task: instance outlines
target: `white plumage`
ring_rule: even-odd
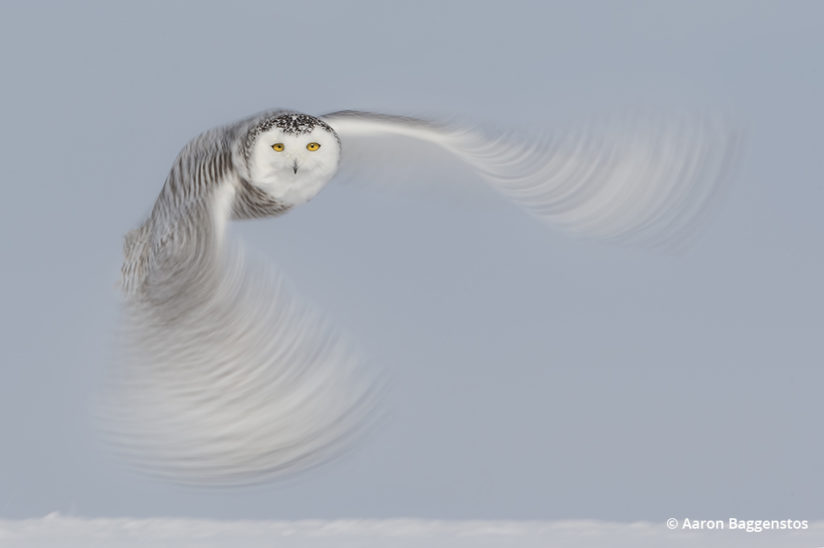
[[[489,136],[477,130],[402,117],[347,111],[316,117],[285,111],[270,111],[200,135],[182,149],[146,223],[126,236],[122,283],[125,291],[123,355],[111,378],[105,406],[105,425],[115,446],[141,468],[181,482],[204,484],[245,484],[314,465],[338,453],[374,420],[380,375],[365,366],[355,350],[320,315],[295,300],[272,270],[223,237],[229,219],[275,216],[311,199],[334,177],[349,144],[361,138],[402,136],[435,144],[475,170],[492,187],[540,219],[565,230],[602,238],[659,243],[671,241],[689,232],[720,185],[736,144],[735,135],[717,121],[688,117],[668,123],[637,119],[527,141],[509,136]]]

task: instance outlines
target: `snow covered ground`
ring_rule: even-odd
[[[498,547],[528,548],[631,547],[635,548],[656,547],[748,547],[814,548],[824,546],[824,521],[810,522],[807,530],[747,532],[739,530],[682,530],[682,518],[676,530],[670,530],[665,523],[640,522],[624,523],[587,520],[553,521],[448,521],[405,519],[379,520],[223,521],[187,519],[92,519],[51,514],[43,518],[20,520],[0,520],[0,546],[19,548],[42,547],[102,547],[111,548],[144,546],[161,547],[259,547],[270,546],[304,548],[394,547],[403,548],[471,548]]]

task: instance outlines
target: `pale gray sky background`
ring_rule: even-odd
[[[232,518],[372,517],[665,519],[670,516],[765,519],[824,518],[822,317],[824,164],[823,5],[816,2],[268,2],[6,3],[0,11],[0,58],[3,64],[0,145],[3,173],[0,408],[0,516],[17,518],[57,511],[88,516],[185,516]],[[147,214],[177,151],[201,130],[271,107],[288,107],[316,114],[346,108],[459,118],[495,127],[537,130],[554,124],[637,107],[673,110],[708,108],[727,113],[747,128],[748,139],[733,184],[687,252],[671,255],[568,238],[484,193],[437,192],[401,193],[332,184],[314,201],[284,217],[239,226],[243,238],[278,264],[306,297],[322,306],[394,374],[390,421],[342,460],[275,486],[243,491],[191,491],[149,480],[119,466],[96,443],[88,406],[110,357],[122,236]]]

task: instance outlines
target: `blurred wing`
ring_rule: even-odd
[[[108,388],[104,422],[117,451],[142,470],[183,484],[234,485],[247,484],[306,469],[340,454],[374,418],[376,379],[365,372],[361,358],[326,320],[292,295],[281,278],[270,267],[243,257],[238,250],[221,257],[216,284],[208,292],[186,293],[163,303],[136,299],[126,305],[123,338],[125,351]]]
[[[491,136],[470,128],[434,123],[412,118],[353,111],[341,111],[321,117],[339,134],[346,152],[346,144],[352,138],[401,136],[427,142],[442,148],[470,166],[496,190],[543,221],[571,232],[607,239],[655,244],[670,242],[689,233],[723,183],[738,143],[737,135],[722,122],[705,117],[683,117],[679,119],[659,120],[643,117],[593,124],[579,130],[542,137],[528,141],[506,134]]]

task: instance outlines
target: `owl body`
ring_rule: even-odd
[[[165,260],[196,260],[196,256],[186,258],[186,246],[200,254],[221,243],[227,220],[269,217],[278,215],[313,198],[337,172],[340,156],[340,140],[332,129],[319,119],[288,111],[270,111],[236,123],[204,132],[186,145],[178,155],[149,217],[145,224],[126,236],[124,265],[122,269],[123,284],[129,293],[144,285],[149,270],[165,254]],[[168,266],[160,264],[157,268],[163,270]]]
[[[112,376],[103,415],[113,445],[139,468],[178,482],[211,485],[251,483],[312,467],[340,453],[376,420],[382,379],[357,350],[328,320],[293,296],[284,280],[264,261],[253,258],[225,235],[228,221],[277,216],[312,199],[334,178],[349,146],[357,147],[361,139],[417,139],[444,150],[477,171],[478,177],[540,220],[565,230],[616,241],[646,238],[654,243],[671,240],[691,229],[721,185],[738,140],[721,122],[700,118],[665,123],[632,120],[621,126],[609,125],[593,136],[590,130],[527,139],[487,135],[472,128],[430,122],[407,117],[347,111],[317,117],[275,109],[205,132],[188,143],[177,157],[146,222],[126,235],[122,273],[124,299],[122,356]],[[405,153],[401,140],[396,153]]]

